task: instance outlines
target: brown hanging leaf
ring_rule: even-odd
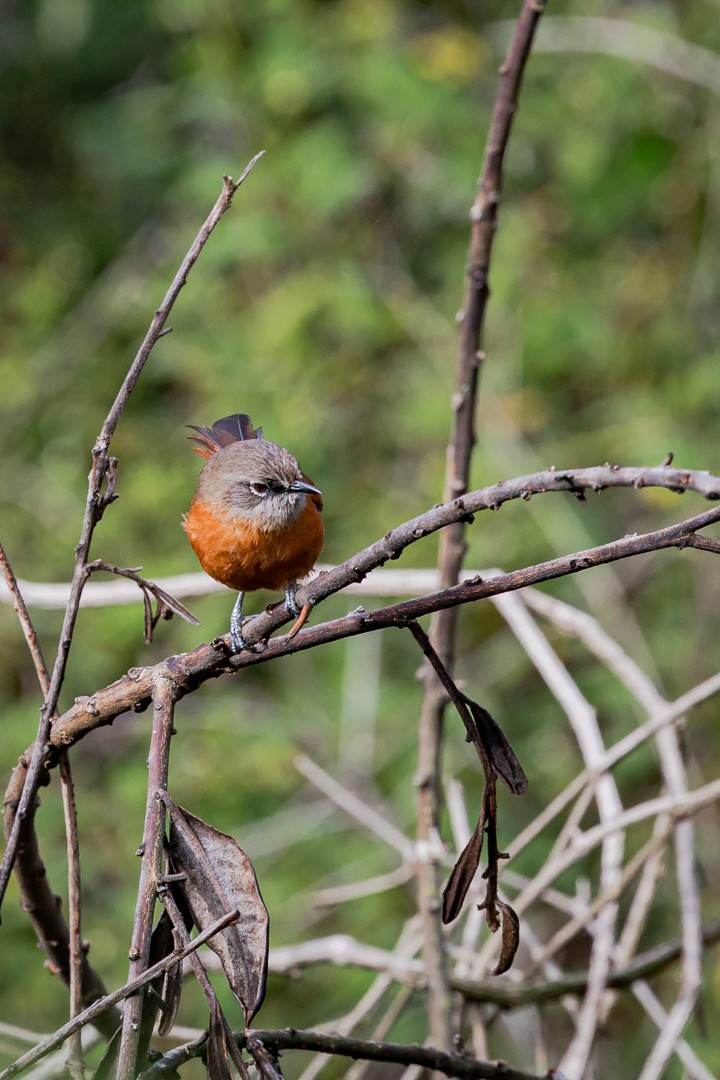
[[[216,997],[213,996],[210,1014],[210,1024],[208,1030],[208,1041],[205,1057],[209,1080],[235,1080],[230,1061],[234,1062],[241,1080],[250,1080],[249,1073],[241,1052]]]
[[[93,1075],[93,1080],[108,1080],[115,1075],[117,1060],[119,1052],[122,1029],[120,1024],[111,1038]]]
[[[168,609],[193,625],[199,626],[200,622],[189,609],[176,598],[162,589],[155,583],[148,583],[148,585],[155,596],[160,607],[159,616],[164,619],[169,619],[170,615],[164,609]]]
[[[182,975],[182,964],[178,963],[169,972],[156,978],[145,988],[140,1019],[140,1028],[138,1060],[144,1063],[158,1015],[161,1014],[161,1025],[166,1015],[164,1008],[165,1001],[162,993],[168,974],[175,973]],[[152,932],[150,945],[149,966],[152,966],[170,955],[174,949],[174,940],[172,932],[172,925],[167,914],[163,911]]]
[[[466,695],[461,695],[471,712],[477,736],[497,776],[513,794],[522,795],[527,791],[528,779],[506,736],[497,722],[487,710]]]
[[[227,1027],[223,1016],[216,999],[212,1005],[206,1054],[207,1073],[209,1080],[234,1080],[234,1076],[227,1044]]]
[[[520,940],[519,925],[519,919],[516,913],[510,905],[496,898],[495,903],[501,914],[502,920],[502,939],[500,956],[492,974],[496,976],[505,973],[511,967],[518,949]]]
[[[196,926],[201,930],[209,926],[228,911],[238,910],[238,921],[210,939],[208,945],[218,955],[232,991],[244,1010],[248,1026],[264,999],[267,969],[268,913],[261,896],[252,863],[234,839],[174,804],[167,794],[162,794],[170,817],[169,856],[173,872],[186,875],[180,886]]]
[[[442,920],[444,924],[450,923],[459,915],[469,888],[477,871],[482,851],[486,818],[485,809],[485,800],[483,800],[483,806],[475,829],[470,839],[456,862],[443,892],[443,901]]]
[[[162,983],[161,995],[165,1008],[159,1020],[157,1030],[159,1035],[164,1036],[169,1034],[174,1026],[178,1010],[184,981],[182,964],[177,964],[166,971]],[[168,887],[172,893],[177,905],[181,912],[186,928],[190,932],[193,926],[193,921],[184,899],[177,887]],[[155,930],[166,920],[172,931],[172,921],[167,911],[164,910]],[[173,931],[173,945],[179,945]]]

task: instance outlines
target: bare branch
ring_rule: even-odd
[[[134,994],[156,978],[184,959],[212,937],[237,919],[238,913],[234,911],[228,913],[200,934],[185,948],[177,950],[116,991],[98,1000],[82,1013],[71,1020],[51,1035],[46,1037],[34,1047],[0,1073],[0,1080],[9,1080],[65,1042],[75,1032],[89,1023],[96,1023],[97,1019],[106,1011]]]
[[[447,525],[487,509],[498,510],[506,502],[518,499],[526,501],[538,494],[569,492],[577,497],[588,491],[600,493],[609,488],[659,487],[680,494],[688,490],[711,500],[720,499],[720,478],[706,471],[678,470],[667,466],[647,467],[626,467],[607,464],[587,469],[545,470],[506,481],[467,494],[458,502],[443,504],[391,531],[380,541],[338,566],[318,565],[319,574],[311,584],[333,582],[332,592],[380,596],[394,596],[408,588],[407,578],[411,573],[414,592],[434,591],[439,587],[438,571],[382,569],[373,577],[371,588],[363,587],[364,578],[388,560],[398,558],[405,547]],[[181,597],[197,597],[228,590],[204,574],[198,572],[160,579],[158,583],[164,590]],[[65,607],[70,593],[69,585],[18,579],[18,584],[28,601],[37,607],[55,609]],[[121,582],[107,583],[89,582],[84,591],[81,606],[104,606],[136,602],[136,590]],[[0,583],[0,602],[12,604],[12,593]],[[707,543],[688,540],[685,545],[707,548]],[[312,593],[312,602],[316,604],[327,595]],[[369,554],[378,555],[382,549],[387,549],[378,559]],[[279,618],[272,629],[283,624]],[[397,533],[404,528],[405,532],[401,538]],[[388,538],[394,543],[388,549]],[[309,584],[302,592],[309,593]]]
[[[293,640],[285,637],[264,641],[259,651],[247,650],[230,658],[223,638],[199,647],[190,653],[170,658],[165,662],[178,682],[179,698],[208,679],[332,641],[377,630],[426,615],[445,607],[469,603],[586,570],[592,567],[668,547],[684,547],[691,533],[720,520],[720,507],[663,529],[625,538],[533,566],[482,580],[472,579],[457,586],[371,612],[360,609],[342,618],[317,626],[304,628]],[[81,698],[56,722],[50,735],[50,746],[59,748],[73,743],[98,726],[112,722],[117,716],[129,710],[141,711],[151,699],[154,667],[133,669],[116,682],[86,698]],[[392,556],[392,543],[409,543],[408,534],[439,512],[443,518],[448,508],[441,506],[391,532],[383,539],[305,587],[303,601],[309,597],[314,604],[342,588],[342,582],[365,571]],[[263,639],[288,620],[287,615],[277,609],[253,618],[245,636],[255,642]],[[502,485],[475,494],[480,502]]]
[[[53,893],[39,849],[35,826],[36,800],[31,807],[20,834],[22,842],[15,868],[15,874],[24,908],[32,922],[39,943],[48,957],[50,970],[56,972],[66,984],[70,985],[70,930],[63,916],[59,897]],[[12,829],[27,767],[27,760],[23,755],[12,774],[4,799],[4,827],[8,832]],[[90,965],[83,948],[82,954],[82,1000],[86,1007],[108,993],[102,981]],[[96,1027],[109,1039],[120,1023],[120,1017],[116,1010],[99,1012]],[[44,780],[49,783],[50,775],[46,774]]]
[[[469,1080],[542,1080],[537,1075],[517,1070],[502,1062],[494,1063],[477,1061],[464,1054],[448,1053],[425,1047],[373,1042],[336,1035],[287,1028],[283,1030],[270,1030],[252,1029],[243,1033],[235,1033],[238,1046],[244,1047],[249,1039],[257,1040],[273,1052],[300,1050],[372,1061],[402,1064],[418,1064],[428,1069],[434,1069],[448,1076]],[[171,1058],[171,1052],[144,1073],[142,1080],[158,1080],[169,1075],[169,1066],[176,1060]],[[202,1054],[202,1045],[184,1049],[180,1060],[185,1061]]]
[[[0,542],[0,568],[7,587],[7,595],[17,614],[29,649],[31,654],[41,688],[44,694],[48,692],[50,681],[48,672],[36,632],[26,606],[20,586],[15,576],[4,548]]]
[[[60,773],[66,832],[68,871],[69,955],[70,1018],[78,1015],[82,1010],[83,1001],[82,986],[84,949],[81,934],[81,876],[77,813],[74,785],[68,751],[60,754]],[[79,1031],[70,1036],[67,1072],[74,1080],[84,1080],[81,1033]]]
[[[235,184],[229,177],[224,177],[223,191],[184,259],[153,320],[103,425],[92,452],[92,465],[88,480],[88,493],[79,543],[76,547],[71,592],[61,630],[58,650],[46,698],[41,711],[37,734],[22,793],[0,868],[0,907],[16,857],[22,825],[36,796],[44,769],[44,761],[51,724],[56,710],[65,672],[86,575],[87,562],[94,530],[106,508],[115,497],[116,460],[107,456],[109,444],[125,407],[153,348],[163,333],[164,326],[180,291],[211,233],[231,204],[234,195],[260,156],[256,154]]]
[[[346,787],[335,780],[323,769],[305,755],[298,755],[295,759],[295,766],[299,772],[338,806],[400,854],[405,862],[413,862],[415,857],[415,849],[412,841],[406,838],[402,832],[373,808],[363,801]]]
[[[304,967],[325,964],[360,968],[390,975],[393,980],[420,991],[426,984],[422,962],[399,951],[387,951],[358,941],[346,935],[332,936],[270,950],[270,970],[276,974],[293,976]],[[581,996],[587,991],[588,975],[585,971],[569,973],[551,980],[533,982],[527,978],[515,983],[490,979],[478,979],[459,974],[450,976],[451,987],[469,1000],[509,1010],[558,1000],[568,995]],[[625,989],[638,981],[652,978],[682,957],[683,939],[677,938],[648,949],[626,964],[614,967],[609,974],[607,986],[613,989]],[[702,942],[706,949],[720,942],[720,917],[707,922],[702,931]],[[211,954],[207,959],[207,968],[219,970],[219,961]]]
[[[456,387],[452,402],[454,416],[448,449],[443,498],[445,502],[459,498],[468,490],[472,452],[475,442],[475,418],[484,316],[489,296],[488,276],[496,228],[505,154],[518,102],[521,83],[537,26],[544,8],[544,0],[524,0],[502,68],[476,196],[470,212],[471,231],[460,332]],[[440,777],[444,711],[446,702],[437,677],[428,665],[425,674],[425,688],[419,728],[416,811],[418,843],[429,853],[427,858],[418,860],[418,898],[425,931],[425,959],[433,975],[428,996],[429,1035],[436,1046],[449,1049],[451,1037],[447,967],[439,898],[440,870],[437,859],[432,857],[439,828]],[[457,584],[465,552],[464,535],[467,518],[461,517],[441,534],[438,558],[442,589]],[[434,617],[429,637],[444,669],[453,672],[457,618],[453,609],[441,609]],[[491,784],[486,790],[488,799],[492,797]]]
[[[70,1014],[71,1018],[81,1011],[83,1003],[83,981],[87,974],[89,982],[90,970],[84,959],[84,949],[81,936],[81,899],[79,842],[74,789],[68,753],[64,750],[59,756],[68,859],[69,932],[69,961]],[[5,551],[0,543],[0,565],[33,660],[42,693],[48,695],[50,680],[35,629]],[[24,848],[18,855],[18,861],[23,864],[17,877],[26,909],[32,909],[40,892],[46,901],[49,888],[46,884],[30,891],[28,887],[34,872],[41,863],[35,830],[33,813],[26,822],[24,831],[27,838]],[[68,1074],[76,1080],[83,1080],[82,1045],[79,1032],[71,1037],[67,1068]],[[65,942],[67,936],[63,934],[55,943]],[[55,921],[63,921],[58,910]],[[38,910],[42,911],[47,905],[38,904]],[[8,817],[14,812],[9,808]]]
[[[154,711],[148,765],[148,783],[145,820],[142,844],[138,852],[142,860],[130,955],[129,981],[136,979],[149,967],[153,917],[158,888],[163,874],[165,807],[160,795],[168,786],[170,743],[173,732],[174,709],[176,700],[174,682],[170,672],[159,670],[155,679],[153,691]],[[141,1044],[143,1029],[141,1022],[145,994],[141,992],[132,997],[125,1007],[117,1070],[117,1080],[134,1080],[145,1049]]]

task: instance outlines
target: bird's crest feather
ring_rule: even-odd
[[[246,414],[234,414],[217,420],[210,427],[191,425],[186,425],[199,434],[187,437],[198,445],[192,448],[204,459],[208,459],[215,453],[236,442],[254,439],[263,440],[263,428],[254,429],[250,417]]]

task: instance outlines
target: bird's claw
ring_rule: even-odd
[[[288,639],[294,638],[306,623],[311,610],[311,605],[307,602],[299,611],[298,616],[296,620],[288,634]]]

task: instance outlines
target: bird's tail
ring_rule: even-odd
[[[206,459],[210,458],[213,454],[235,442],[253,439],[263,440],[262,428],[254,429],[250,417],[246,414],[234,414],[217,420],[210,427],[191,425],[186,425],[199,434],[187,437],[198,445],[192,448],[202,457]]]

